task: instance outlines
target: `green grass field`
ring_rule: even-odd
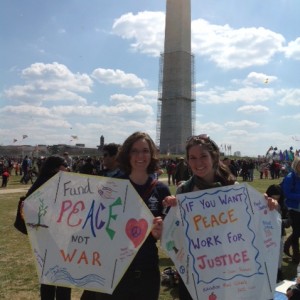
[[[18,200],[24,193],[8,193],[4,194],[0,193],[0,202],[1,206],[0,213],[0,299],[21,300],[30,300],[39,299],[39,285],[35,265],[27,236],[20,233],[13,227]],[[288,257],[283,257],[283,270],[284,274],[287,279],[294,279],[296,272],[296,265],[292,263]],[[257,179],[249,183],[260,192],[264,192],[270,184],[276,183],[280,180],[264,180]],[[162,286],[160,300],[167,300],[176,299],[177,292],[175,287],[171,289]],[[24,187],[20,182],[20,176],[11,176],[7,189],[12,189]],[[160,250],[160,265],[161,269],[172,265],[171,260]],[[79,299],[82,292],[80,289],[72,289],[72,299],[76,300]],[[171,192],[175,193],[175,188],[171,186]]]

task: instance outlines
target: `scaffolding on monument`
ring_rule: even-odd
[[[161,52],[159,67],[159,78],[158,91],[157,112],[156,133],[156,145],[160,145],[161,122],[162,106],[163,97],[163,86],[164,60],[165,54]],[[191,90],[191,97],[190,99],[184,98],[188,100],[192,102],[192,110],[191,114],[192,118],[192,134],[194,135],[195,131],[196,113],[196,109],[195,76],[194,55],[190,54],[191,62],[191,87],[187,87],[192,89]],[[172,89],[172,85],[169,85],[169,88]]]

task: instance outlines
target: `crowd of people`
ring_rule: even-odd
[[[291,170],[291,161],[287,161],[273,160],[267,157],[256,159],[251,158],[243,159],[232,159],[225,156],[222,161],[230,170],[233,175],[237,177],[241,177],[241,181],[253,181],[255,169],[259,172],[259,179],[278,179],[288,174]],[[91,157],[90,156],[74,157],[70,156],[68,152],[64,152],[62,156],[64,157],[68,164],[68,171],[76,172],[80,173],[104,176],[108,173],[112,163],[114,164],[114,158],[116,157],[120,144],[111,143],[103,146],[102,155]],[[33,183],[40,171],[42,165],[46,158],[45,156],[37,157],[29,157],[27,154],[24,158],[4,157],[0,157],[0,174],[2,177],[2,187],[6,187],[10,176],[12,175],[21,176],[20,182],[24,184]],[[187,180],[191,174],[190,170],[184,157],[181,156],[177,157],[160,159],[157,167],[168,175],[168,185],[176,185],[183,180]],[[113,173],[111,177],[116,177],[119,175]]]
[[[23,170],[21,182],[28,183],[25,179],[30,169],[36,168],[36,179],[26,196],[30,195],[42,184],[60,170],[110,177],[128,179],[149,208],[153,214],[153,227],[151,233],[137,254],[112,295],[87,291],[83,292],[81,299],[102,299],[106,300],[135,299],[155,300],[159,298],[160,282],[159,260],[156,242],[161,236],[164,218],[169,206],[177,205],[175,195],[171,195],[169,185],[177,186],[176,194],[212,188],[218,186],[236,184],[239,176],[245,181],[254,181],[254,169],[260,170],[261,164],[267,164],[271,174],[273,161],[246,159],[234,160],[226,157],[222,159],[218,146],[211,138],[206,135],[193,136],[186,143],[186,157],[159,160],[158,156],[159,152],[150,136],[143,132],[135,132],[126,139],[122,145],[112,143],[104,146],[102,158],[85,157],[85,158],[71,157],[66,151],[61,157],[53,156],[36,160],[26,157],[21,161],[18,170]],[[283,222],[282,234],[284,238],[285,227],[292,226],[292,232],[290,246],[293,250],[293,260],[299,263],[299,249],[298,240],[300,236],[300,158],[296,157],[288,170],[284,167],[286,173],[283,185],[273,185],[268,188],[265,195],[266,202],[270,210],[278,209],[282,216]],[[41,284],[41,299],[71,299],[71,290]],[[179,296],[181,300],[192,299],[182,280],[179,281]],[[167,175],[167,185],[157,179],[165,168]],[[10,170],[11,174],[17,163],[12,161],[10,165],[2,168],[2,172]],[[281,269],[282,255],[278,263],[278,280],[284,279]],[[279,172],[274,172],[274,180]],[[280,170],[284,170],[281,165]],[[282,176],[281,171],[278,176]],[[294,299],[291,295],[289,299]],[[151,196],[151,204],[149,200]]]

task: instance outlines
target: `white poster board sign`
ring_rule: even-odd
[[[162,246],[171,258],[189,291],[193,299],[210,300],[254,299],[265,300],[272,299],[274,295],[279,256],[281,229],[281,218],[277,211],[269,211],[265,197],[247,184],[239,184],[229,186],[177,195],[178,205],[171,208],[164,221],[164,227],[162,241]]]
[[[62,286],[77,287],[111,294],[122,277],[151,230],[153,219],[153,215],[128,180],[115,179],[96,176],[64,172],[59,172],[25,200],[24,207],[25,221],[31,245],[37,265],[39,279],[41,283]]]

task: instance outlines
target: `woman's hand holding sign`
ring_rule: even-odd
[[[159,240],[161,237],[162,231],[162,227],[163,221],[161,217],[155,217],[153,221],[153,225],[151,233],[153,237],[157,240]]]

